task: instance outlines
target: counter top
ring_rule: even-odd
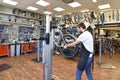
[[[0,45],[11,45],[20,44],[24,44],[33,43],[37,43],[37,41],[33,41],[31,42],[23,42],[11,43],[1,43]]]

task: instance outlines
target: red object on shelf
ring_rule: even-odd
[[[25,52],[29,52],[29,44],[27,43],[22,43],[22,52],[24,53]]]
[[[30,47],[30,51],[34,51],[36,47],[36,43],[31,43],[29,49]]]
[[[22,53],[34,51],[36,47],[36,44],[38,43],[33,43],[35,42],[31,43],[22,43]]]

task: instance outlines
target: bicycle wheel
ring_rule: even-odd
[[[111,59],[113,55],[113,43],[111,39],[106,38],[103,44],[104,44],[103,49],[105,50],[103,50],[105,54],[109,54],[108,55]]]
[[[112,58],[113,54],[113,41],[111,40],[109,40],[109,57]]]
[[[76,56],[78,51],[78,47],[76,46],[72,46],[74,47],[69,47],[66,49],[62,48],[61,51],[62,49],[62,53],[65,57],[69,58],[72,58]],[[68,44],[74,41],[75,41],[75,37],[69,34],[65,34],[67,35],[64,35],[62,41],[61,39],[60,45],[63,46],[66,44]]]

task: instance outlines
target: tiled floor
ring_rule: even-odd
[[[34,54],[27,54],[29,55],[24,54],[19,56],[11,57],[1,57],[0,60],[0,65],[4,64],[8,64],[8,65],[12,66],[12,67],[6,70],[0,72],[0,80],[43,80],[43,68],[42,63],[36,63],[31,60],[32,59],[37,57],[37,55],[33,53]],[[106,69],[100,68],[100,65],[98,65],[99,59],[99,55],[97,54],[95,55],[94,66],[93,74],[94,80],[120,80],[120,52],[116,52],[111,59],[110,57],[109,59],[109,56],[104,54],[102,56],[102,64],[107,63],[109,63],[115,66],[117,68],[113,69]],[[62,55],[55,55],[57,54],[53,55],[52,64],[53,62],[52,67],[52,72],[53,76],[57,76],[58,78],[58,80],[75,80],[75,73],[76,67],[78,60],[78,56],[73,59],[68,59],[66,58]],[[85,74],[86,73],[83,73],[82,80],[87,80],[87,78]]]

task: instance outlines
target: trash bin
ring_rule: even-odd
[[[11,56],[15,56],[15,44],[10,44],[10,52]]]
[[[19,56],[21,51],[21,44],[18,43],[14,46],[16,46],[16,56]]]

